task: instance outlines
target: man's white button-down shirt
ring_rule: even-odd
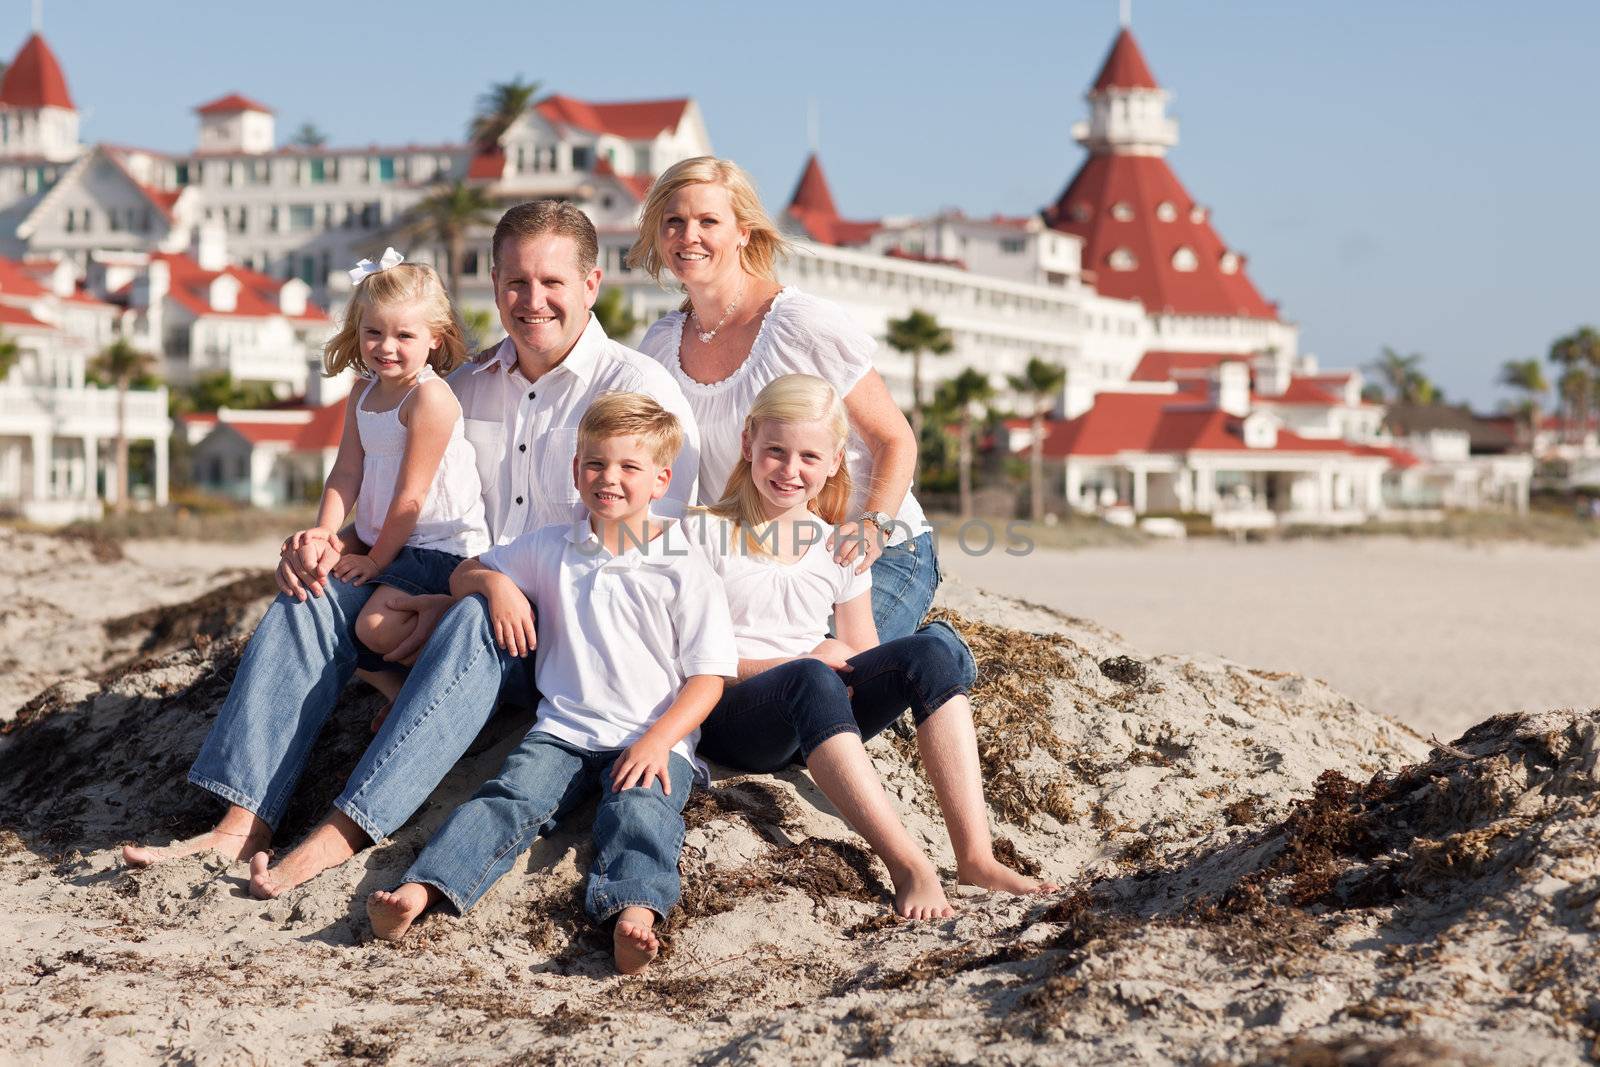
[[[551,524],[571,524],[579,501],[572,468],[579,422],[594,397],[610,391],[638,392],[650,396],[681,420],[685,444],[672,466],[673,476],[667,494],[651,508],[666,517],[680,517],[694,496],[699,463],[699,432],[689,405],[679,385],[660,363],[610,339],[592,315],[577,344],[560,364],[533,382],[519,370],[515,348],[508,337],[488,356],[458,368],[448,379],[463,409],[465,435],[474,448],[491,540],[498,545]]]

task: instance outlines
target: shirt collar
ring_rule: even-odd
[[[555,370],[565,369],[575,376],[586,386],[590,384],[599,360],[600,348],[609,339],[591,311],[587,325],[572,349]],[[514,344],[509,336],[503,339],[492,355],[475,368],[473,373],[482,373],[488,370],[498,369],[510,372],[517,367],[517,356]]]

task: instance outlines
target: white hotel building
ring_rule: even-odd
[[[446,252],[405,234],[406,211],[444,182],[471,182],[502,206],[545,195],[566,198],[585,208],[600,231],[606,284],[621,288],[643,326],[682,298],[625,267],[641,204],[654,176],[681,159],[713,152],[703,117],[691,98],[601,104],[557,95],[536,102],[488,149],[462,144],[279,146],[271,107],[234,92],[200,105],[195,149],[176,153],[78,141],[78,117],[60,65],[42,37],[27,40],[0,88],[0,255],[18,263],[47,264],[78,294],[111,307],[117,327],[162,359],[165,379],[178,384],[215,371],[274,384],[285,397],[307,393],[318,351],[348,290],[345,268],[393,243],[413,258],[442,264]],[[1134,470],[1160,467],[1189,490],[1158,493],[1165,502],[1204,508],[1226,489],[1287,518],[1290,500],[1321,512],[1366,515],[1376,508],[1373,471],[1386,463],[1354,448],[1373,442],[1376,422],[1283,402],[1309,367],[1298,359],[1298,330],[1254,289],[1241,254],[1225,245],[1164,160],[1177,126],[1130,33],[1122,30],[1088,96],[1091,117],[1074,131],[1090,154],[1057,203],[1035,216],[849,220],[839,213],[818,159],[810,158],[780,216],[795,239],[796,253],[781,269],[783,279],[844,304],[880,339],[892,319],[923,308],[953,332],[954,354],[925,362],[932,381],[974,365],[1001,387],[1035,355],[1069,368],[1058,411],[1067,421],[1084,416],[1108,391],[1181,391],[1176,382],[1133,382],[1137,372],[1177,354],[1220,380],[1222,363],[1248,362],[1251,390],[1275,426],[1338,425],[1353,450],[1328,449],[1304,486],[1293,472],[1274,490],[1257,478],[1222,477],[1209,493],[1185,454],[1131,455],[1153,443],[1127,441],[1068,472],[1062,485],[1072,506],[1096,506],[1108,495],[1149,508],[1151,481]],[[40,491],[35,453],[5,445],[22,439],[8,408],[0,413],[0,506]],[[466,307],[492,308],[487,225],[469,238],[457,300]],[[909,401],[910,360],[883,346],[877,364],[896,396]],[[1259,473],[1265,432],[1233,430]],[[1346,394],[1302,391],[1311,408],[1325,407]],[[259,484],[241,495],[271,500]],[[1201,395],[1185,385],[1185,404]]]

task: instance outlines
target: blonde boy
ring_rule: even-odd
[[[676,418],[646,395],[615,392],[596,399],[580,422],[573,474],[587,513],[570,525],[548,526],[462,564],[450,582],[454,596],[483,595],[498,645],[517,656],[537,648],[535,679],[541,697],[535,725],[494,778],[454,812],[414,862],[399,889],[369,897],[368,910],[377,936],[397,940],[427,907],[445,898],[461,913],[471,908],[527,847],[599,788],[602,794],[594,824],[596,855],[586,890],[586,908],[596,923],[614,922],[614,953],[619,970],[633,974],[648,965],[659,948],[653,927],[679,899],[678,858],[683,832],[681,812],[695,779],[706,772],[693,755],[700,725],[737,669],[737,655],[724,592],[709,565],[676,525],[650,516],[649,506],[666,492],[683,434]]]

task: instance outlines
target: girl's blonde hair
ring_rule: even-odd
[[[757,394],[743,424],[744,433],[753,443],[759,422],[770,420],[785,423],[822,422],[833,432],[840,461],[838,470],[828,478],[820,493],[808,503],[808,509],[833,526],[844,521],[853,488],[844,454],[848,438],[850,421],[842,399],[829,382],[809,374],[788,374],[773,380]],[[758,554],[769,551],[751,531],[766,522],[763,502],[751,473],[752,462],[741,454],[726,483],[721,499],[705,510],[732,523],[742,534],[747,553]]]
[[[733,161],[710,156],[698,156],[674,164],[655,180],[648,193],[640,215],[639,236],[628,253],[627,261],[630,267],[645,270],[658,284],[667,263],[661,247],[661,230],[668,202],[681,188],[696,184],[717,184],[730,193],[736,225],[750,233],[747,242],[740,250],[740,265],[750,275],[777,282],[776,264],[779,258],[789,254],[792,247],[766,212],[748,174]],[[686,300],[682,309],[687,311],[690,303]]]
[[[429,330],[440,343],[429,355],[428,364],[441,376],[447,375],[465,360],[467,351],[461,324],[439,277],[432,267],[422,264],[402,263],[365,277],[356,285],[340,329],[324,347],[325,374],[331,378],[351,366],[364,376],[367,372],[361,356],[360,333],[363,315],[371,308],[402,304],[416,307]]]

